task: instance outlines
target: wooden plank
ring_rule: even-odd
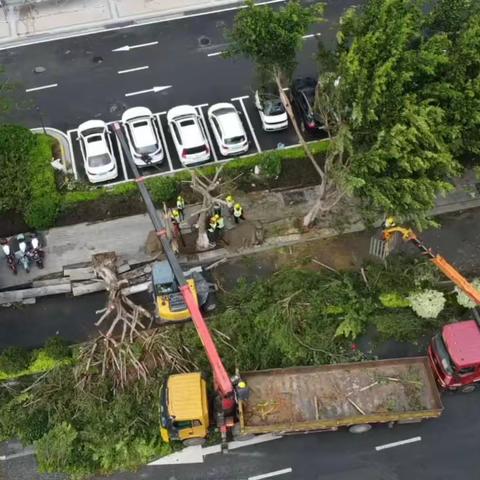
[[[97,292],[102,291],[106,289],[105,283],[100,280],[96,280],[98,281],[86,282],[72,283],[72,292],[73,296],[79,296]]]
[[[129,264],[127,263],[123,263],[117,267],[117,273],[119,274],[124,273],[130,270],[131,268]]]
[[[45,296],[60,294],[70,293],[72,289],[70,283],[66,284],[45,286],[27,289],[8,291],[4,292],[0,292],[0,304],[15,303],[21,302],[27,298],[35,298]]]
[[[147,291],[150,285],[151,285],[151,281],[149,280],[144,282],[124,288],[122,291],[123,294],[128,296],[133,294],[142,292]]]
[[[39,287],[49,286],[56,285],[65,285],[70,283],[70,280],[67,278],[61,277],[63,278],[59,278],[44,280],[33,280],[32,285],[34,288]]]

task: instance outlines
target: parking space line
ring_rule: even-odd
[[[110,133],[114,136],[117,147],[120,155],[120,159],[125,180],[126,179],[130,178],[129,177],[127,173],[125,161],[123,152],[122,147],[120,143],[116,134],[114,133]],[[120,122],[113,122],[115,123],[119,123],[120,125]]]
[[[167,145],[166,138],[161,121],[160,115],[167,113],[165,112],[163,112],[155,115],[157,118],[157,122],[160,133],[161,138],[163,143],[168,164],[169,164],[170,171],[174,171],[168,146]]]
[[[207,135],[210,146],[214,159],[215,163],[219,161],[216,153],[215,147],[212,141],[212,140],[205,118],[203,111],[202,106],[196,106],[196,110],[198,111],[201,116],[206,135]],[[203,106],[207,106],[208,104],[204,105]]]
[[[321,36],[321,33],[316,33],[312,34],[305,35],[301,38],[306,39],[311,38],[319,36]]]
[[[71,138],[71,133],[74,134],[72,133],[79,131],[76,129],[71,129],[66,132],[68,138],[68,142],[70,154],[72,161],[72,167],[75,180],[79,180],[78,172],[76,166],[76,159],[74,153],[73,146]]]
[[[195,108],[201,108],[206,107],[210,104],[206,103],[205,103],[203,104],[195,105]]]
[[[243,112],[247,122],[255,144],[258,152],[259,153],[263,152],[260,146],[252,124],[245,106],[243,97],[239,101],[241,105]]]
[[[220,52],[216,52],[207,54],[207,57],[212,57],[221,55],[225,53],[224,51],[218,51]]]
[[[246,96],[235,97],[231,98],[231,101],[241,100],[242,99],[247,99],[251,97],[248,95],[244,95]]]

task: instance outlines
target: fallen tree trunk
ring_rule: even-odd
[[[72,287],[70,283],[67,284],[53,285],[34,288],[10,291],[4,292],[0,292],[0,304],[4,304],[21,302],[25,299],[30,298],[35,298],[39,297],[52,295],[69,293],[72,291]]]

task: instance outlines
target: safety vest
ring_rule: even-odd
[[[218,229],[223,229],[224,227],[224,220],[222,216],[217,216],[216,225]]]
[[[178,222],[180,221],[180,212],[179,214],[178,210],[174,209],[173,211],[172,209],[171,217],[173,221]]]
[[[233,196],[229,195],[226,198],[227,205],[229,209],[233,208],[234,204],[234,200]]]
[[[242,216],[243,212],[243,209],[240,204],[236,204],[234,208],[234,210],[233,215],[238,218]]]
[[[185,202],[182,196],[178,196],[177,198],[177,202],[176,202],[178,210],[179,209],[183,209],[185,205]]]

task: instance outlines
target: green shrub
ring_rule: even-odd
[[[402,310],[401,313],[397,312],[381,312],[374,314],[371,318],[372,323],[374,324],[382,340],[386,340],[393,339],[404,342],[416,342],[425,331],[425,320],[420,320],[411,310]]]
[[[275,178],[279,176],[282,170],[282,162],[283,158],[280,153],[281,152],[273,151],[271,152],[266,152],[261,159],[260,166],[262,174],[268,178]]]
[[[383,305],[388,308],[405,308],[410,306],[409,300],[402,295],[396,292],[384,292],[379,295],[379,299],[382,304]]]
[[[37,144],[32,153],[30,168],[30,199],[24,211],[24,217],[27,224],[36,229],[44,229],[53,226],[59,210],[61,201],[61,196],[57,190],[54,170],[50,164],[52,157],[52,145],[53,139],[46,135],[36,135]]]
[[[146,185],[150,193],[155,204],[159,205],[163,202],[167,202],[170,200],[174,199],[177,193],[177,181],[174,176],[161,176],[146,180]]]
[[[67,342],[59,336],[55,336],[47,340],[43,349],[45,355],[54,360],[62,360],[67,358],[71,358],[72,355],[71,350],[68,346]]]
[[[8,374],[14,374],[22,371],[26,369],[29,365],[31,356],[29,352],[23,348],[15,346],[13,346],[5,349],[0,355],[0,370]]]

